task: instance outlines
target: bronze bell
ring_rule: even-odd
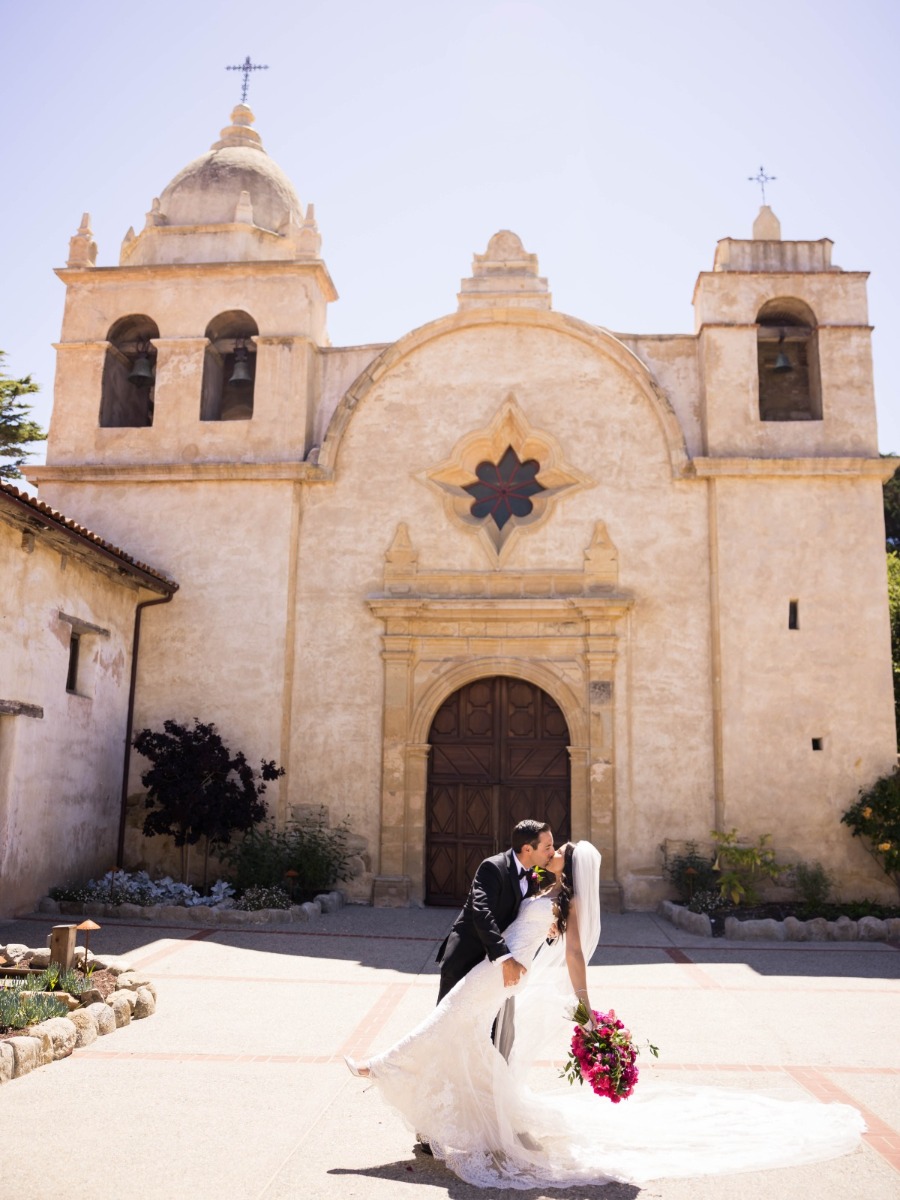
[[[792,372],[794,367],[791,361],[783,349],[784,333],[782,332],[779,342],[779,347],[777,356],[772,368],[773,372],[782,374]]]
[[[234,365],[232,373],[228,381],[228,386],[243,388],[253,386],[253,374],[248,352],[243,345],[237,345],[234,354]]]
[[[154,383],[154,375],[153,366],[146,350],[141,350],[134,362],[128,376],[128,382],[139,388],[148,388]]]

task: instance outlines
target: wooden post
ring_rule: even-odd
[[[74,954],[77,932],[75,924],[53,926],[49,940],[50,958],[51,963],[57,963],[65,970],[72,968],[74,960]]]

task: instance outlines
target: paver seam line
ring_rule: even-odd
[[[288,1152],[275,1167],[267,1180],[259,1191],[255,1193],[253,1200],[263,1200],[280,1174],[298,1151],[302,1145],[313,1133],[318,1124],[323,1120],[340,1095],[345,1091],[351,1082],[349,1077],[333,1096],[331,1100],[299,1134],[296,1141]]]
[[[829,1068],[822,1069],[809,1066],[786,1067],[782,1069],[817,1099],[823,1102],[838,1102],[848,1104],[860,1111],[869,1129],[863,1136],[865,1142],[894,1169],[900,1171],[900,1154],[892,1144],[898,1135],[897,1131],[824,1074]]]
[[[404,983],[394,983],[386,985],[380,997],[369,1009],[338,1050],[337,1055],[363,1056],[367,1051],[374,1038],[387,1022],[411,987],[411,981]]]
[[[156,1061],[177,1060],[181,1062],[212,1063],[229,1062],[275,1063],[289,1065],[335,1065],[338,1059],[336,1054],[264,1054],[250,1055],[238,1053],[228,1054],[207,1052],[107,1051],[84,1047],[74,1050],[72,1056],[99,1060]],[[797,1071],[807,1071],[821,1075],[834,1074],[888,1076],[900,1076],[900,1067],[863,1067],[828,1064],[816,1067],[790,1067],[780,1064],[760,1064],[728,1062],[697,1063],[655,1062],[646,1067],[654,1071],[694,1072],[781,1073],[792,1074]],[[533,1064],[538,1067],[552,1067],[557,1065],[554,1060],[542,1059]],[[889,1127],[892,1136],[900,1136],[900,1132]],[[859,1104],[854,1099],[846,1101],[858,1108]]]
[[[169,973],[160,977],[166,980],[216,984],[231,983],[287,984],[294,986],[326,986],[368,987],[379,984],[378,980],[357,980],[318,976],[314,978],[301,976],[271,977],[257,975],[249,976],[236,976],[215,974]],[[702,986],[712,986],[723,992],[757,995],[764,994],[841,995],[850,994],[865,997],[875,995],[900,996],[900,985],[880,988],[822,987],[811,989],[806,986],[732,984],[714,982]],[[647,991],[672,990],[672,983],[635,983],[619,981],[616,986],[625,991]],[[434,986],[438,972],[409,980],[411,986],[423,988]],[[617,964],[594,964],[591,969],[609,971],[616,969]],[[399,967],[371,967],[371,969],[403,973]]]
[[[666,954],[672,962],[684,968],[685,972],[692,981],[702,989],[711,990],[721,990],[722,986],[719,982],[711,977],[702,967],[698,965],[680,948],[671,947],[666,950]]]
[[[144,968],[148,965],[179,951],[186,943],[205,940],[210,937],[214,930],[199,929],[182,939],[175,940],[171,945],[132,961],[132,966]]]
[[[343,1054],[364,1054],[375,1037],[397,1007],[411,984],[388,984],[381,996],[352,1031],[338,1053]],[[257,1195],[257,1200],[262,1200],[274,1181],[305,1140],[313,1131],[328,1110],[329,1105],[318,1114],[316,1118],[302,1133],[290,1151],[277,1166]],[[277,1056],[274,1061],[283,1062],[286,1056]],[[337,1094],[346,1088],[348,1080]]]

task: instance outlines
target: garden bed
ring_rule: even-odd
[[[76,950],[78,986],[89,985],[78,997],[58,991],[36,993],[59,1001],[60,1014],[23,1027],[0,1026],[0,1085],[54,1061],[68,1056],[77,1048],[89,1045],[98,1038],[155,1012],[157,992],[154,984],[131,966],[125,959],[93,955],[80,947]],[[37,983],[50,961],[47,948],[32,949],[16,943],[0,947],[0,956],[7,966],[3,978],[10,980],[17,977],[26,987],[31,976]],[[88,979],[81,969],[87,964],[91,971]]]
[[[305,924],[315,920],[324,913],[334,912],[345,905],[345,897],[340,890],[317,894],[313,900],[283,908],[242,910],[225,903],[213,905],[197,904],[157,904],[111,903],[95,900],[58,900],[46,897],[38,903],[38,911],[43,914],[53,915],[102,917],[125,920],[238,928],[263,924]]]
[[[817,941],[883,941],[900,943],[900,907],[869,906],[873,911],[854,919],[839,905],[823,905],[817,916],[809,917],[803,905],[791,903],[771,903],[723,908],[710,914],[693,912],[688,908],[670,901],[662,901],[657,909],[658,913],[686,932],[703,937],[723,937],[733,940],[763,939],[800,942]],[[855,906],[847,905],[851,912]]]

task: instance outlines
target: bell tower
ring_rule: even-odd
[[[48,468],[239,462],[303,461],[310,449],[316,355],[327,345],[326,308],[338,296],[323,260],[313,205],[303,208],[289,179],[265,151],[250,108],[240,103],[210,151],[185,166],[153,201],[141,231],[127,230],[117,267],[98,267],[88,213],[71,241],[67,266],[58,272],[67,290],[47,460]]]
[[[725,238],[718,243],[712,271],[700,274],[694,296],[702,387],[701,414],[706,455],[743,455],[766,458],[878,455],[866,289],[868,272],[845,271],[831,263],[832,243],[826,238],[813,241],[782,241],[779,220],[765,204],[755,220],[752,239]]]
[[[818,804],[838,806],[843,795],[853,794],[860,763],[884,761],[884,746],[890,746],[890,677],[886,670],[885,571],[881,483],[893,467],[878,456],[865,273],[835,267],[830,239],[783,241],[779,221],[765,204],[754,223],[752,239],[725,238],[718,243],[712,271],[700,275],[695,290],[702,452],[692,460],[693,473],[706,481],[710,571],[710,633],[714,723],[716,828],[728,829],[747,797],[755,797],[751,818],[763,831],[787,826],[781,811],[798,780],[813,781]],[[837,820],[823,830],[824,841],[838,846]]]

